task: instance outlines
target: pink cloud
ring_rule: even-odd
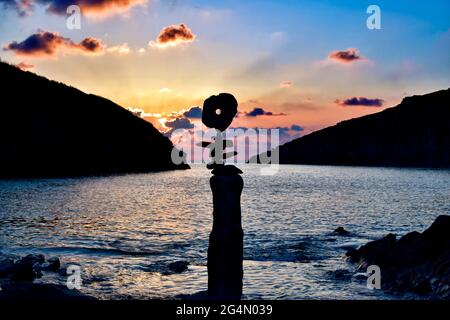
[[[339,51],[334,51],[329,54],[329,59],[333,60],[340,63],[347,63],[345,64],[351,63],[362,60],[363,58],[359,53],[357,49],[355,48],[350,48],[345,50]]]

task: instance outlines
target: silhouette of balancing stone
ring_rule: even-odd
[[[243,171],[232,165],[225,165],[221,164],[214,166],[210,180],[210,185],[213,196],[213,227],[209,237],[208,260],[208,295],[210,299],[225,300],[241,300],[242,290],[243,268],[243,233],[241,221],[241,215],[240,198],[244,183],[242,178],[239,174]],[[232,94],[222,93],[217,96],[213,96],[205,100],[202,115],[202,121],[206,126],[223,131],[230,125],[237,112],[238,103]]]
[[[238,104],[234,96],[228,93],[222,93],[218,95],[210,97],[204,101],[202,115],[202,122],[208,127],[217,129],[223,132],[230,125],[233,119],[237,112],[237,108]]]

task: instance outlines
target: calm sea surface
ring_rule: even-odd
[[[210,172],[202,166],[195,166],[192,170],[145,174],[67,179],[0,180],[0,253],[18,255],[37,253],[60,257],[63,264],[78,264],[81,268],[83,284],[82,291],[100,298],[172,298],[180,294],[189,294],[207,289],[206,255],[212,220],[212,201],[209,186]],[[260,176],[259,166],[241,164],[245,185],[242,197],[244,240],[244,296],[251,299],[390,299],[398,297],[367,289],[364,281],[354,273],[354,266],[347,263],[342,258],[346,250],[389,233],[403,234],[414,230],[423,231],[439,214],[450,214],[450,170],[339,167],[325,166],[281,166],[278,174],[271,176]],[[180,274],[164,275],[168,263],[180,260],[190,262],[189,270]],[[54,274],[45,274],[38,282],[65,283],[65,277]],[[332,231],[340,225],[352,232],[350,236],[336,236]]]

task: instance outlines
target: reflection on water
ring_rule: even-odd
[[[42,253],[61,257],[63,263],[73,263],[82,266],[83,291],[101,298],[164,298],[206,290],[207,284],[206,255],[211,222],[212,201],[209,186],[209,172],[201,166],[187,171],[69,179],[14,180],[0,181],[0,252],[13,254]],[[363,282],[350,273],[345,277],[333,277],[333,271],[353,268],[341,259],[347,249],[390,232],[401,234],[414,230],[423,230],[440,214],[449,213],[450,170],[440,170],[299,166],[282,166],[276,176],[260,176],[258,166],[243,165],[245,185],[242,198],[243,224],[245,233],[244,294],[246,298],[285,299],[345,299],[392,298],[380,292],[368,290]],[[178,260],[189,261],[189,270],[181,274],[165,274],[159,267]],[[347,237],[340,237],[331,233],[338,226],[344,226],[353,233]],[[39,281],[62,282],[61,276],[47,275]]]

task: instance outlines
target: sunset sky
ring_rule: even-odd
[[[240,114],[231,125],[238,127],[283,128],[291,138],[334,124],[342,120],[376,112],[399,103],[406,95],[421,94],[450,87],[450,1],[444,1],[299,1],[272,1],[108,0],[0,0],[0,31],[1,59],[44,76],[110,99],[124,107],[133,109],[163,131],[179,127],[189,128],[198,118],[197,108],[185,113],[194,106],[201,106],[204,99],[220,92],[231,92],[238,98]],[[71,4],[79,4],[82,10],[81,29],[72,31],[66,27],[66,7]],[[381,30],[369,30],[366,26],[367,8],[371,3],[381,7]]]

